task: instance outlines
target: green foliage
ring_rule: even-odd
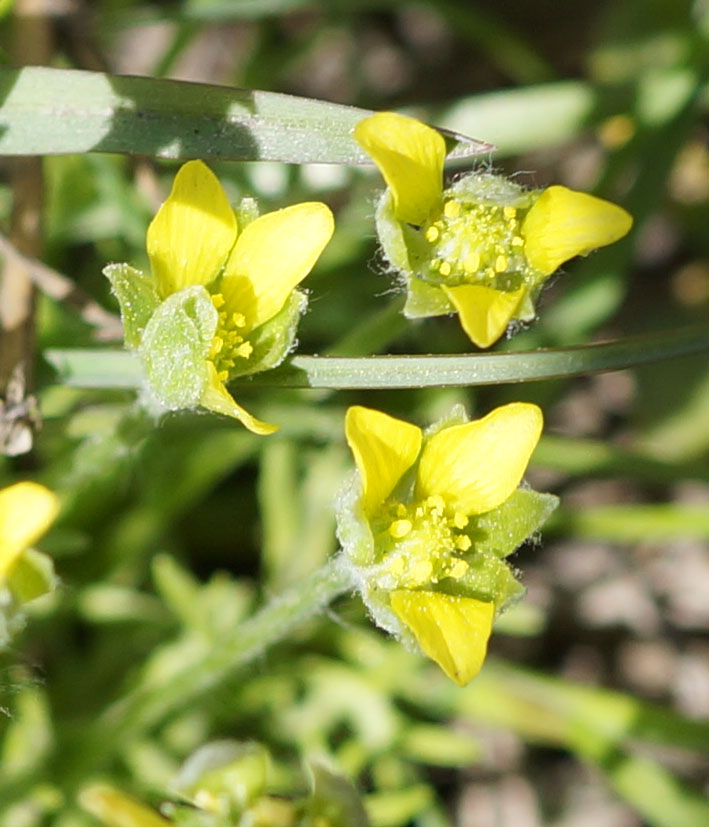
[[[486,801],[504,820],[573,827],[588,818],[659,827],[702,827],[709,822],[705,791],[708,744],[706,670],[709,396],[707,391],[709,164],[705,143],[709,19],[705,3],[632,0],[621,4],[510,4],[356,2],[177,0],[166,2],[97,0],[89,15],[62,13],[56,52],[28,60],[53,66],[1,70],[0,149],[5,157],[0,210],[8,239],[65,278],[63,293],[37,266],[36,369],[33,384],[44,420],[31,456],[0,459],[0,485],[34,477],[60,494],[63,510],[55,525],[15,567],[0,600],[0,827],[98,827],[81,791],[114,789],[161,821],[201,827],[448,827],[486,818]],[[518,568],[528,595],[496,621],[488,663],[468,687],[457,688],[430,663],[374,629],[336,556],[333,498],[352,468],[341,431],[347,405],[366,404],[423,427],[462,403],[474,417],[513,399],[538,403],[548,425],[531,463],[527,487],[475,522],[481,559]],[[537,301],[538,319],[485,354],[475,353],[452,317],[406,320],[373,244],[381,184],[350,133],[364,113],[401,108],[447,130],[451,179],[464,169],[494,170],[534,189],[558,182],[622,203],[636,218],[633,237],[566,267]],[[198,403],[214,308],[196,287],[159,305],[147,279],[122,260],[146,270],[145,230],[174,177],[173,158],[201,157],[214,168],[245,226],[255,196],[264,212],[301,201],[326,201],[336,214],[336,235],[303,285],[309,306],[298,293],[253,343],[260,367],[271,368],[299,325],[295,349],[282,366],[230,383],[240,404],[282,427],[274,436],[259,437],[222,417],[187,410],[157,418],[137,403],[145,366],[90,309],[122,315],[128,346],[142,350],[169,406]],[[42,154],[44,243],[21,247],[12,206],[36,192],[23,155]],[[23,2],[0,3],[0,41],[7,65],[19,49]],[[180,350],[196,379],[189,391],[171,380]],[[26,410],[7,401],[0,411],[1,439],[13,412],[24,422]],[[411,292],[407,313],[417,317],[433,298]],[[402,238],[393,237],[390,258],[408,255]],[[207,810],[208,797],[226,800],[226,814]],[[176,329],[199,323],[200,337],[177,336]]]

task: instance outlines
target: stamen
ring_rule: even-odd
[[[442,496],[437,494],[433,494],[426,501],[426,505],[428,505],[432,511],[436,512],[440,515],[444,512],[445,508],[445,502]]]
[[[470,253],[466,258],[464,262],[464,268],[467,273],[473,274],[477,272],[480,266],[480,256],[478,252]]]
[[[433,572],[433,567],[431,562],[427,560],[419,560],[410,568],[408,573],[414,582],[423,583],[429,581]]]
[[[395,539],[401,539],[407,535],[411,530],[413,526],[412,522],[407,519],[400,519],[395,521],[390,525],[389,530],[390,535]]]
[[[455,542],[455,547],[461,551],[467,551],[471,547],[472,543],[471,538],[467,535],[462,534],[457,536]]]
[[[464,576],[467,571],[469,567],[468,563],[464,560],[460,559],[456,559],[450,568],[448,572],[448,576],[452,578],[457,580]]]
[[[433,243],[438,239],[440,234],[439,230],[436,226],[432,225],[428,227],[425,233],[425,237],[428,242]]]
[[[439,273],[445,277],[450,275],[452,267],[448,261],[445,261],[440,264]]]
[[[495,262],[495,270],[499,273],[503,272],[507,269],[508,263],[508,258],[504,255],[498,255]]]
[[[460,530],[466,527],[469,521],[468,517],[464,514],[460,512],[456,511],[453,516],[452,523],[454,527]]]
[[[448,218],[452,219],[457,218],[460,214],[461,210],[461,206],[459,202],[454,200],[450,200],[445,203],[444,208],[444,215]]]
[[[405,572],[406,566],[405,562],[403,558],[399,556],[391,560],[388,567],[391,574],[396,577],[399,577]]]
[[[511,206],[505,206],[503,209],[503,214],[506,219],[513,219],[516,217],[517,211],[515,207]]]
[[[218,354],[222,350],[224,343],[223,339],[218,335],[213,338],[210,353],[212,357]]]

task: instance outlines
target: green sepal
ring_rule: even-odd
[[[542,190],[526,190],[518,184],[500,175],[488,172],[474,172],[458,179],[451,187],[444,191],[442,201],[444,202],[450,197],[470,202],[496,204],[500,206],[512,206],[519,210],[529,210],[539,196]]]
[[[512,553],[529,537],[538,531],[560,502],[556,496],[525,488],[518,488],[504,503],[494,510],[478,516],[471,520],[471,527],[468,533],[472,540],[476,552],[489,553],[503,559]]]
[[[494,602],[497,614],[511,603],[520,598],[525,592],[523,585],[516,579],[513,571],[506,562],[490,552],[482,552],[475,548],[475,552],[465,557],[470,566],[458,581],[448,577],[440,581],[438,590],[454,595],[470,597],[487,602]]]
[[[348,478],[338,492],[335,499],[336,531],[338,541],[342,549],[343,565],[351,566],[354,571],[359,572],[360,567],[371,565],[375,562],[375,552],[373,535],[368,519],[364,511],[362,494],[361,479],[358,472],[353,472]]]
[[[7,577],[7,585],[16,603],[22,605],[51,592],[56,588],[57,579],[52,558],[41,552],[31,549],[26,549],[16,561]]]
[[[427,282],[415,276],[407,278],[407,295],[403,313],[406,318],[412,319],[443,315],[456,312],[455,308],[450,301],[443,290],[439,286]]]
[[[230,378],[249,375],[272,369],[282,362],[294,346],[299,321],[307,306],[307,295],[302,291],[294,290],[281,310],[272,318],[249,333],[248,340],[254,349],[248,359],[243,361],[243,369],[240,364],[230,374]]]
[[[206,289],[200,285],[192,285],[171,295],[157,307],[145,328],[139,348],[143,363],[148,385],[157,399],[169,409],[174,410],[196,407],[199,403],[208,380],[207,360],[218,323],[218,314]]]
[[[152,315],[160,304],[160,300],[153,279],[140,271],[125,263],[107,265],[103,270],[104,275],[108,278],[111,284],[112,291],[118,300],[124,329],[124,338],[126,346],[131,349],[138,348],[144,330]]]
[[[238,232],[240,234],[244,231],[245,227],[259,217],[259,208],[257,200],[255,198],[247,196],[242,198],[235,212],[237,220]]]
[[[393,201],[390,191],[386,190],[378,202],[375,214],[375,223],[379,241],[386,258],[394,270],[406,275],[411,273],[408,250],[404,233],[404,225],[395,218],[393,208]]]
[[[304,818],[299,823],[306,827],[370,827],[370,823],[362,802],[351,781],[344,776],[333,772],[320,763],[309,763],[308,768],[311,778],[312,793],[304,805]]]

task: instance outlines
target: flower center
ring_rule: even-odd
[[[481,284],[502,289],[513,289],[517,287],[514,277],[524,273],[528,267],[523,251],[524,241],[520,231],[521,224],[516,207],[469,201],[458,198],[447,198],[439,217],[422,227],[423,238],[428,245],[428,275],[431,280],[451,286],[467,283]]]
[[[232,370],[236,367],[237,359],[248,359],[253,351],[253,345],[245,339],[243,332],[246,325],[246,319],[243,314],[236,312],[229,313],[224,309],[225,299],[221,293],[212,294],[212,302],[218,313],[218,320],[217,329],[211,345],[209,359],[214,363],[220,381],[227,381]]]
[[[379,586],[386,589],[399,588],[412,588],[435,583],[444,578],[461,579],[468,569],[468,563],[457,554],[468,550],[472,544],[470,537],[462,531],[468,524],[468,517],[459,512],[450,513],[443,498],[438,495],[432,495],[423,501],[407,505],[400,503],[388,503],[374,522],[375,547],[383,551],[377,579]]]

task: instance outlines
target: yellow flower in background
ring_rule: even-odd
[[[386,111],[364,119],[355,128],[355,138],[379,167],[388,187],[377,211],[377,226],[383,249],[392,266],[405,276],[409,295],[404,313],[411,318],[457,312],[467,336],[479,347],[488,347],[500,338],[512,320],[531,320],[534,316],[533,302],[543,282],[565,262],[622,238],[632,226],[632,217],[618,205],[559,185],[531,192],[492,173],[470,173],[447,189],[443,189],[443,167],[447,149],[441,134],[417,120]]]
[[[359,474],[359,484],[339,502],[338,527],[345,554],[349,557],[363,597],[377,623],[395,634],[411,639],[457,683],[464,686],[482,667],[495,614],[522,590],[503,558],[539,525],[541,513],[532,498],[545,496],[528,491],[515,498],[514,510],[503,511],[515,495],[542,429],[542,414],[537,405],[514,403],[498,408],[480,420],[451,423],[426,435],[416,426],[371,409],[355,406],[347,410],[345,431]],[[514,515],[517,527],[505,524]],[[544,502],[545,517],[550,503]]]
[[[152,280],[127,265],[110,265],[105,271],[121,304],[127,346],[136,348],[143,358],[148,384],[159,401],[171,410],[200,406],[238,419],[250,430],[261,435],[273,432],[278,427],[261,422],[238,405],[225,386],[228,380],[275,367],[287,354],[293,343],[298,319],[305,307],[305,295],[295,289],[314,265],[332,235],[335,222],[327,205],[309,201],[254,218],[252,201],[236,215],[216,177],[204,163],[193,160],[180,167],[170,194],[147,229],[147,250],[151,266]]]
[[[25,481],[0,489],[0,587],[2,587],[22,557],[47,530],[56,517],[59,509],[58,499],[55,494],[43,486],[33,482]]]

